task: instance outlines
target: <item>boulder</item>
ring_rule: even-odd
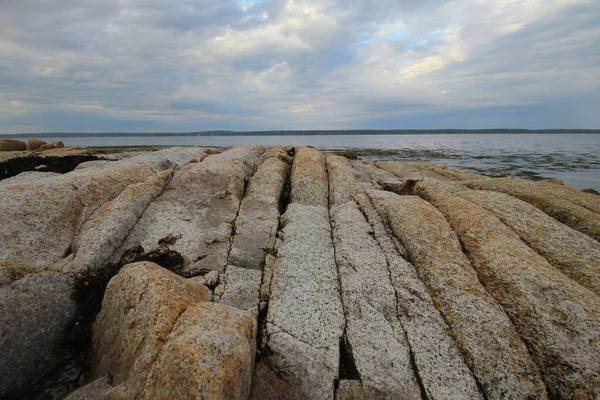
[[[90,375],[92,388],[86,386],[71,395],[73,399],[89,398],[88,392],[98,399],[169,399],[178,398],[245,399],[249,396],[255,351],[256,321],[251,314],[225,305],[203,302],[208,292],[205,287],[170,272],[153,263],[142,262],[126,265],[110,282],[107,288],[102,309],[94,325],[93,348],[95,359]],[[111,382],[102,381],[107,374],[111,376]]]
[[[45,144],[38,146],[37,150],[42,151],[56,149],[60,149],[65,147],[63,142],[61,141],[55,141],[57,142],[53,142]]]
[[[19,140],[11,139],[0,139],[0,151],[23,151],[27,149],[27,145],[26,143]]]
[[[256,322],[252,314],[224,305],[204,302],[190,305],[178,319],[154,363],[141,398],[151,400],[166,400],[178,398],[187,399],[195,398],[216,399],[247,399],[250,392],[256,346]]]
[[[109,394],[115,398],[134,398],[142,392],[151,369],[176,322],[189,305],[205,300],[206,296],[206,287],[183,278],[155,264],[147,262],[140,262],[125,266],[108,284],[100,313],[97,318],[93,328],[93,350],[95,361],[91,371],[91,378],[95,380],[108,374],[113,375],[113,386]]]
[[[39,273],[23,277],[0,289],[0,352],[2,359],[0,366],[0,397],[5,396],[9,391],[21,388],[25,385],[31,383],[49,368],[56,364],[64,355],[64,333],[74,321],[78,307],[74,299],[74,281],[71,277],[56,273]]]
[[[34,138],[28,138],[27,141],[27,146],[26,150],[31,151],[38,149],[40,146],[45,145],[48,143],[40,139]]]

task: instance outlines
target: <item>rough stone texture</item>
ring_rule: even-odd
[[[371,224],[362,227],[369,237],[365,237],[353,246],[360,249],[365,246],[371,251],[380,247],[387,265],[387,278],[378,278],[383,282],[391,280],[394,296],[394,311],[401,323],[410,347],[415,368],[426,396],[430,399],[472,399],[481,398],[476,382],[449,333],[448,328],[439,312],[435,308],[425,285],[420,281],[413,266],[403,259],[399,249],[405,254],[406,250],[401,244],[397,244],[384,225],[364,190],[378,187],[378,184],[365,177],[372,169],[381,177],[379,171],[386,172],[368,164],[353,162],[352,166],[358,166],[359,170],[351,168],[349,162],[340,157],[328,157],[327,161],[330,179],[331,199],[345,199],[345,196],[334,194],[340,190],[350,190],[363,215],[356,215],[347,222],[355,225],[366,219]],[[344,252],[336,247],[336,256]],[[347,260],[352,260],[355,256],[349,255]],[[394,177],[384,177],[388,179],[398,180]],[[369,265],[373,258],[363,264]],[[362,272],[369,274],[370,268]],[[354,249],[348,249],[350,253],[354,253]],[[365,282],[369,282],[371,278],[365,278]],[[338,398],[342,394],[338,389]],[[376,239],[374,243],[371,234]],[[342,277],[342,290],[344,286]],[[345,263],[338,261],[340,265]]]
[[[435,164],[423,162],[409,164],[421,170],[428,170],[434,172],[439,175],[443,176],[449,180],[454,181],[460,181],[480,179],[485,179],[489,178],[483,175],[482,175],[460,170],[447,168],[447,166],[439,164]]]
[[[386,258],[372,235],[372,230],[352,198],[356,188],[356,182],[351,174],[351,167],[344,158],[337,156],[328,156],[327,163],[330,186],[330,212],[333,229],[333,240],[341,290],[341,297],[346,322],[345,337],[351,351],[351,356],[364,386],[381,391],[389,396],[408,399],[417,399],[421,397],[419,388],[411,362],[411,355],[403,328],[396,316],[396,297],[390,279]]]
[[[31,274],[35,272],[35,270],[25,264],[16,264],[8,262],[0,262],[0,288],[4,287],[21,278],[27,275]]]
[[[600,394],[600,298],[556,270],[543,258],[522,242],[518,235],[490,212],[433,184],[418,183],[413,190],[436,206],[448,220],[457,233],[483,284],[504,308],[527,344],[530,352],[541,369],[550,395],[559,398],[597,398]]]
[[[130,185],[118,196],[113,200],[104,204],[83,224],[72,246],[73,257],[66,264],[61,267],[62,272],[77,273],[96,273],[106,265],[111,257],[127,237],[148,206],[163,190],[173,173],[170,169],[150,177],[144,182]]]
[[[25,184],[35,183],[43,180],[49,178],[56,177],[62,174],[50,172],[26,171],[21,173],[17,175],[0,181],[0,185]]]
[[[343,308],[346,321],[345,337],[348,342],[353,360],[364,386],[379,390],[389,396],[407,399],[420,399],[420,390],[411,363],[411,356],[403,329],[396,316],[396,304],[395,293],[390,280],[385,257],[372,237],[370,227],[353,201],[349,201],[332,209],[331,213],[334,226],[333,233],[336,259],[338,264]]]
[[[279,218],[279,203],[290,169],[289,164],[281,159],[290,162],[289,157],[283,148],[270,149],[262,156],[257,170],[250,180],[237,217],[235,221],[235,233],[229,255],[229,264],[244,268],[262,270],[264,263],[266,252],[274,247]]]
[[[552,218],[532,205],[508,195],[497,192],[477,190],[456,192],[456,194],[491,211],[518,234],[524,242],[545,258],[554,266],[571,278],[600,296],[600,244],[588,236],[566,226]]]
[[[427,202],[414,196],[399,196],[389,193],[370,191],[369,195],[380,213],[384,215],[394,232],[406,247],[421,279],[425,282],[432,295],[434,304],[443,314],[461,351],[487,398],[493,399],[510,398],[545,398],[546,394],[536,366],[529,356],[527,349],[500,305],[482,287],[469,261],[462,252],[458,239],[443,215]]]
[[[206,148],[196,147],[172,147],[151,152],[143,152],[130,157],[122,158],[117,161],[111,161],[101,160],[91,161],[79,164],[76,169],[83,169],[95,167],[103,167],[110,164],[115,164],[123,166],[141,164],[147,165],[155,171],[160,171],[172,168],[176,165],[181,165],[190,162],[199,162],[202,157],[206,155]]]
[[[404,179],[413,179],[440,180],[444,181],[451,180],[457,180],[455,179],[450,179],[433,171],[426,169],[420,169],[413,165],[396,161],[376,161],[374,164],[378,167],[394,174],[396,177]]]
[[[40,139],[34,138],[28,138],[27,141],[26,150],[31,151],[38,149],[41,146],[46,144],[48,143]]]
[[[245,188],[245,183],[252,173],[255,162],[265,149],[261,146],[248,145],[235,147],[223,153],[206,157],[202,162],[183,165],[178,169],[162,194],[150,204],[130,234],[127,240],[115,254],[113,261],[118,260],[125,250],[140,244],[146,251],[157,249],[159,240],[168,236],[178,237],[177,242],[169,247],[180,253],[184,259],[183,273],[190,276],[197,275],[204,270],[212,270],[223,271],[227,263],[232,229]]]
[[[92,382],[86,385],[81,387],[68,396],[63,400],[96,400],[101,398],[106,392],[110,390],[112,385],[109,375],[99,378]]]
[[[155,264],[147,262],[142,262],[127,265],[109,282],[102,305],[102,309],[94,325],[93,348],[95,359],[91,374],[92,380],[111,373],[114,385],[107,394],[107,398],[120,399],[134,398],[142,392],[149,374],[177,320],[190,305],[205,300],[207,291],[203,286],[178,276]]]
[[[365,386],[360,380],[340,380],[336,393],[336,400],[385,400],[390,398],[388,393],[384,393],[372,388]],[[400,399],[405,397],[397,397]]]
[[[130,184],[143,182],[155,173],[143,164],[131,166],[112,166],[104,168],[76,171],[28,183],[0,184],[0,224],[3,228],[0,232],[0,260],[27,264],[36,269],[45,269],[69,253],[71,245],[81,226],[94,211],[105,203],[115,198]]]
[[[316,149],[308,147],[299,147],[296,151],[292,168],[290,201],[293,203],[316,206],[328,207],[328,185],[324,155]]]
[[[463,358],[455,341],[450,334],[449,329],[441,314],[436,308],[425,284],[420,280],[414,267],[402,257],[392,237],[389,233],[366,194],[359,194],[356,200],[373,229],[374,235],[386,257],[397,301],[397,315],[405,330],[416,368],[426,395],[430,399],[478,399],[482,398],[472,373]]]
[[[19,140],[11,139],[0,139],[0,151],[23,151],[27,149],[27,145],[26,143]]]
[[[277,252],[277,259],[271,284],[271,294],[267,319],[268,348],[275,354],[277,369],[301,380],[299,389],[306,398],[333,398],[333,382],[337,378],[339,354],[339,341],[343,331],[344,317],[339,295],[339,287],[331,237],[328,210],[324,207],[291,203],[282,218],[283,230],[282,234],[283,240]]]
[[[546,183],[537,183],[525,180],[512,178],[500,178],[480,181],[464,182],[469,188],[502,192],[534,205],[557,220],[572,228],[588,235],[600,242],[600,214],[580,205],[585,203],[591,208],[590,204],[598,204],[600,200],[590,194],[575,190],[566,196],[561,191],[563,187]]]
[[[339,345],[344,327],[344,319],[331,235],[328,208],[328,184],[324,156],[312,148],[299,148],[293,162],[291,182],[291,202],[282,218],[282,229],[272,276],[270,301],[266,321],[267,347],[270,351],[269,359],[262,362],[270,362],[274,370],[280,371],[296,383],[296,389],[299,398],[311,399],[315,398],[334,399],[334,382],[338,375]],[[269,384],[259,380],[256,385]]]
[[[248,311],[254,315],[258,315],[259,296],[262,276],[262,272],[257,270],[241,268],[232,265],[228,265],[224,277],[224,293],[221,297],[220,302],[242,310]]]
[[[61,338],[66,329],[74,320],[78,307],[73,299],[74,281],[70,277],[55,273],[40,273],[23,277],[9,285],[0,288],[0,352],[2,361],[0,365],[0,397],[6,395],[8,391],[20,388],[36,379],[46,370],[60,360],[63,352]]]
[[[212,399],[247,399],[250,391],[255,351],[256,321],[251,314],[228,306],[211,303],[198,303],[189,306],[178,319],[152,368],[141,398],[150,400],[157,399],[191,399],[195,398]]]

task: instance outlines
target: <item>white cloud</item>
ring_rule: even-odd
[[[158,129],[201,130],[220,120],[228,129],[325,128],[348,128],[368,125],[376,118],[400,128],[404,117],[473,110],[482,107],[509,107],[541,105],[573,99],[597,99],[600,88],[600,30],[596,22],[600,16],[600,3],[581,0],[460,0],[442,1],[292,0],[283,1],[191,0],[71,0],[43,2],[4,0],[0,20],[0,132],[14,132],[26,126],[34,130],[49,130],[43,119],[53,114],[53,130],[70,129],[67,123],[61,128],[60,113],[75,117],[78,110],[107,121],[104,126],[119,132],[122,118],[153,123]],[[583,124],[600,126],[600,117],[590,114]],[[541,115],[533,115],[528,123],[544,125]],[[499,126],[501,121],[490,119],[489,126]],[[112,129],[109,118],[117,118]],[[422,120],[426,128],[429,117]]]

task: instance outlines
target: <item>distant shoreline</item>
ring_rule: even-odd
[[[141,133],[125,132],[94,133],[86,132],[55,132],[33,133],[24,133],[0,135],[6,137],[16,138],[37,137],[41,138],[54,137],[150,137],[179,136],[183,137],[190,136],[303,136],[338,135],[395,135],[460,134],[596,134],[600,133],[600,129],[542,129],[538,130],[518,129],[479,129],[475,130],[463,129],[433,129],[431,130],[283,130],[261,131],[216,131],[182,132]]]

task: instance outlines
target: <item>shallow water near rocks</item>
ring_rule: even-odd
[[[450,167],[493,176],[505,175],[538,180],[547,179],[560,179],[567,185],[581,189],[592,188],[600,191],[600,135],[596,134],[423,134],[417,135],[304,135],[238,136],[210,136],[198,137],[188,136],[86,137],[64,138],[47,138],[48,141],[62,140],[69,146],[97,147],[148,146],[158,147],[195,145],[225,148],[241,144],[284,145],[311,145],[326,151],[353,151],[361,159],[369,160],[382,159],[393,159],[408,162],[419,162],[424,161],[444,164]]]

